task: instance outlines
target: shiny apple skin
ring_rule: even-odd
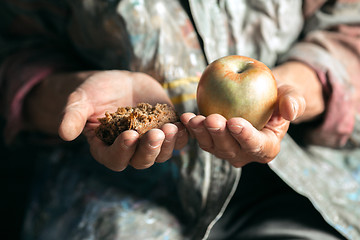
[[[253,126],[259,130],[263,128],[269,120],[273,112],[275,104],[277,100],[277,86],[276,81],[271,71],[266,65],[259,61],[245,56],[232,55],[217,59],[207,66],[200,79],[197,90],[197,102],[200,113],[205,116],[216,113],[223,115],[227,119],[235,117],[241,117],[249,121]]]

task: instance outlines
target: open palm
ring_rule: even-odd
[[[126,168],[129,164],[136,168],[140,169],[149,167],[156,162],[163,162],[170,158],[174,148],[179,148],[186,144],[187,140],[187,135],[185,130],[180,123],[174,124],[166,124],[160,129],[153,129],[140,138],[137,132],[131,130],[123,132],[115,141],[111,146],[107,146],[96,137],[93,130],[99,125],[97,118],[102,117],[106,111],[114,111],[121,106],[134,106],[138,103],[143,102],[147,102],[151,104],[160,103],[172,104],[165,92],[157,81],[148,75],[141,73],[136,73],[115,70],[117,71],[107,71],[97,72],[89,76],[69,97],[62,122],[59,129],[60,136],[65,140],[73,140],[83,132],[87,138],[89,142],[92,154],[96,160],[113,170],[120,171]]]

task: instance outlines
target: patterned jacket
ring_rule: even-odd
[[[306,63],[315,70],[322,84],[327,105],[322,121],[315,126],[306,128],[306,142],[300,144],[297,138],[289,134],[282,140],[282,150],[275,160],[270,163],[271,168],[296,191],[308,197],[329,224],[350,239],[360,239],[360,52],[360,1],[354,0],[327,1],[323,0],[255,0],[251,1],[239,0],[191,0],[187,1],[169,0],[32,0],[1,0],[0,5],[0,108],[2,117],[6,120],[6,139],[11,141],[23,127],[22,105],[27,93],[46,76],[54,72],[90,69],[124,69],[148,73],[160,81],[179,112],[196,112],[195,92],[199,76],[209,62],[226,55],[237,54],[256,58],[271,67],[289,60],[297,60]],[[179,195],[187,216],[192,226],[185,231],[186,236],[195,239],[206,238],[211,227],[222,214],[240,178],[241,169],[235,169],[225,162],[201,150],[194,144],[190,144],[173,158],[177,165]]]

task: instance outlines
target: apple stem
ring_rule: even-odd
[[[250,64],[254,62],[245,62],[247,63],[243,63],[240,67],[240,69],[236,72],[239,74],[243,73],[244,72],[250,68],[251,68],[251,65]]]

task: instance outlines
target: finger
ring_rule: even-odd
[[[174,148],[178,150],[179,150],[185,147],[189,139],[189,135],[185,127],[182,123],[178,122],[174,124],[177,126],[178,130],[176,137],[176,140]]]
[[[302,116],[304,112],[306,107],[306,103],[304,97],[300,94],[293,88],[289,86],[285,85],[281,86],[280,86],[278,91],[279,93],[279,107],[280,115],[285,119],[291,121],[293,121]]]
[[[199,145],[203,150],[207,151],[212,153],[213,151],[214,144],[211,136],[206,128],[204,124],[206,117],[202,116],[201,114],[190,119],[190,120],[188,124],[188,129],[190,129],[191,134],[196,138]]]
[[[194,113],[185,113],[181,115],[180,118],[181,123],[187,128],[188,132],[192,138],[193,137],[194,137],[192,132],[188,125],[190,120],[196,116]]]
[[[174,148],[178,131],[178,129],[176,125],[168,123],[169,124],[164,124],[161,128],[165,135],[165,138],[163,143],[161,147],[161,150],[157,158],[156,157],[156,162],[160,162],[158,163],[164,162],[169,159],[171,158]]]
[[[143,169],[148,168],[153,165],[161,150],[161,147],[164,141],[165,137],[165,135],[163,131],[159,129],[151,129],[141,137],[140,141],[136,150],[131,160],[130,161],[130,165],[137,169]]]
[[[255,161],[259,162],[266,163],[272,160],[278,153],[280,149],[279,138],[269,129],[265,128],[261,131],[259,131],[255,128],[247,121],[241,118],[231,118],[227,123],[227,127],[232,135],[240,145],[242,150],[247,156],[247,161]]]
[[[95,135],[93,130],[89,130],[84,132],[87,137],[90,147],[90,151],[92,155],[97,161],[113,171],[122,171],[128,166],[129,162],[133,155],[136,149],[137,143],[139,138],[139,134],[135,131],[131,130],[124,132],[117,137],[113,144],[109,146],[104,143],[98,138]],[[93,133],[88,133],[91,131]]]
[[[70,95],[66,106],[64,111],[64,115],[59,128],[59,133],[60,137],[66,141],[70,141],[73,140],[80,135],[84,128],[88,118],[91,114],[91,109],[86,93],[82,89],[78,89]]]
[[[236,157],[239,146],[237,142],[229,132],[226,126],[227,120],[222,116],[218,114],[211,114],[205,119],[204,123],[212,139],[213,145],[214,143],[215,152],[214,154],[218,157],[226,160],[233,159]]]

